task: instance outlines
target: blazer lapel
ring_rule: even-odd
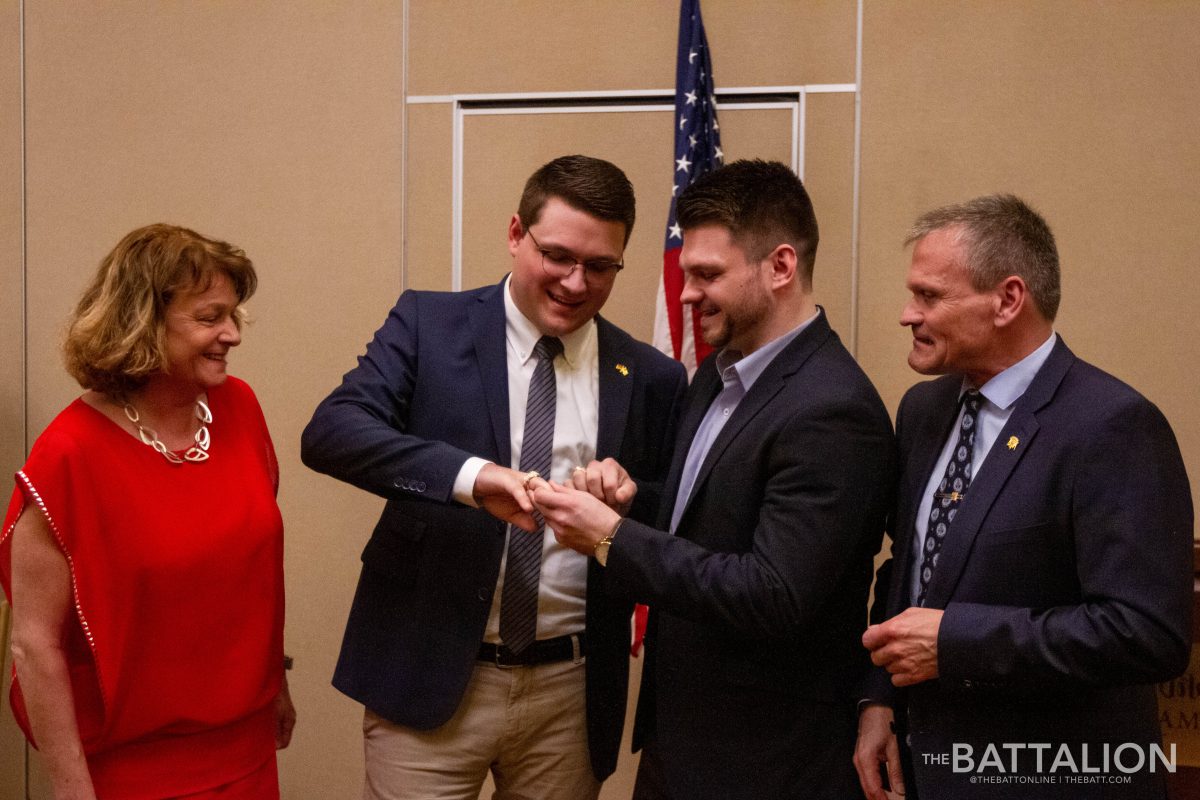
[[[483,393],[486,400],[493,431],[498,456],[497,463],[507,467],[511,462],[511,445],[509,427],[508,382],[505,309],[502,282],[489,291],[479,294],[467,309]]]
[[[740,402],[732,415],[714,441],[697,474],[688,502],[689,506],[728,447],[751,420],[783,389],[787,382],[832,333],[822,309],[818,317],[773,359]],[[714,369],[715,390],[703,405],[687,440],[689,444],[714,397],[719,393],[722,384]],[[680,473],[687,454],[685,449],[682,459],[678,459]],[[674,486],[678,492],[678,478]]]
[[[697,369],[692,384],[689,388],[684,412],[681,419],[671,463],[664,485],[660,504],[659,527],[665,529],[669,526],[682,477],[683,470],[689,450],[708,407],[720,391],[722,385],[711,358]]]
[[[1036,413],[1050,401],[1074,359],[1073,355],[1060,338],[1024,395],[1018,400],[1012,414],[991,448],[985,461],[973,479],[958,514],[944,540],[940,557],[926,596],[926,606],[941,609],[948,603],[959,580],[979,531],[997,497],[1031,445],[1039,429]]]
[[[632,350],[612,326],[604,319],[596,317],[599,373],[598,426],[596,448],[596,459],[601,460],[608,457],[618,458],[624,435],[637,367]]]

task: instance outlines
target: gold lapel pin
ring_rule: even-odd
[[[1009,438],[1007,442],[1007,446],[1009,450],[1015,450],[1019,444],[1019,440],[1017,436],[1014,435]]]
[[[628,376],[630,370],[623,364],[619,363],[615,365],[615,369],[623,376]]]

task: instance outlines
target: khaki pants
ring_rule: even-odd
[[[390,723],[367,709],[364,718],[366,777],[363,800],[476,800],[489,770],[497,788],[492,800],[596,800],[600,785],[591,771],[586,730],[585,663],[568,661],[528,667],[503,668],[478,662],[459,708],[449,722],[431,731],[420,731]]]

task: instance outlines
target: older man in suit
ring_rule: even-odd
[[[597,316],[613,286],[634,221],[633,188],[618,167],[592,157],[567,156],[548,163],[531,176],[507,231],[513,271],[500,284],[462,293],[406,291],[342,384],[319,406],[302,439],[305,464],[388,499],[361,558],[364,564],[334,678],[334,686],[365,705],[366,798],[476,798],[490,769],[500,797],[593,798],[615,766],[626,703],[630,602],[609,596],[597,565],[556,543],[534,514],[525,486],[535,474],[566,480],[573,471],[589,480],[613,507],[645,519],[657,505],[686,379],[681,366]]]
[[[665,491],[667,498],[658,528],[622,517],[587,493],[583,475],[570,488],[534,482],[534,501],[564,543],[604,563],[606,580],[651,606],[635,740],[643,749],[634,797],[643,800],[850,798],[860,795],[851,762],[855,726],[854,672],[867,664],[857,640],[866,621],[866,595],[889,501],[894,464],[891,424],[878,395],[813,300],[811,279],[819,233],[811,203],[799,179],[783,164],[741,160],[700,178],[680,195],[676,211],[684,233],[680,264],[686,276],[682,299],[697,311],[704,339],[719,350],[696,371]]]
[[[876,589],[887,618],[862,636],[878,668],[861,718],[856,760],[863,788],[872,800],[883,800],[880,767],[912,798],[1163,798],[1162,761],[1154,684],[1179,674],[1187,663],[1191,630],[1193,517],[1189,485],[1175,437],[1160,410],[1124,383],[1077,358],[1052,328],[1061,295],[1055,240],[1043,219],[1018,198],[999,194],[932,211],[919,219],[909,236],[914,249],[907,282],[911,296],[900,321],[914,336],[908,363],[919,373],[944,376],[913,387],[902,400],[897,421],[901,468],[892,557]]]

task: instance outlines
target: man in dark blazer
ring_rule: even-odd
[[[649,800],[843,798],[861,796],[851,763],[856,723],[855,671],[867,665],[860,645],[873,557],[881,542],[894,468],[892,427],[876,391],[812,300],[812,272],[819,230],[802,182],[784,164],[742,160],[702,177],[681,194],[676,210],[684,233],[680,264],[686,276],[682,299],[697,311],[704,338],[719,350],[701,365],[690,388],[658,528],[621,517],[585,492],[535,481],[534,501],[564,543],[601,560],[607,581],[650,605],[646,656],[634,743],[643,747],[634,798]]]
[[[907,283],[911,296],[900,321],[914,336],[908,363],[919,373],[944,376],[913,387],[902,400],[897,421],[901,469],[892,554],[875,589],[888,617],[862,637],[877,667],[862,716],[856,760],[864,789],[873,800],[883,800],[880,766],[914,798],[1162,798],[1168,752],[1161,749],[1154,684],[1179,674],[1187,665],[1191,632],[1193,515],[1189,485],[1175,437],[1160,411],[1130,387],[1077,358],[1052,328],[1061,295],[1055,238],[1042,218],[1016,197],[999,194],[932,211],[918,220],[908,240],[915,243]]]
[[[565,480],[573,471],[596,485],[599,496],[635,517],[648,518],[658,504],[686,379],[681,366],[597,316],[613,285],[634,220],[633,188],[618,167],[597,159],[571,155],[548,163],[531,176],[507,231],[513,271],[500,284],[461,293],[406,291],[344,381],[317,409],[302,438],[304,463],[387,499],[387,503],[362,555],[363,566],[334,678],[335,687],[366,706],[366,798],[476,797],[490,769],[501,795],[575,800],[594,796],[615,766],[625,711],[632,603],[607,593],[598,565],[556,544],[535,517],[525,487],[535,473],[521,451],[544,450],[543,474]],[[514,565],[525,558],[513,550],[536,536],[531,574]]]

